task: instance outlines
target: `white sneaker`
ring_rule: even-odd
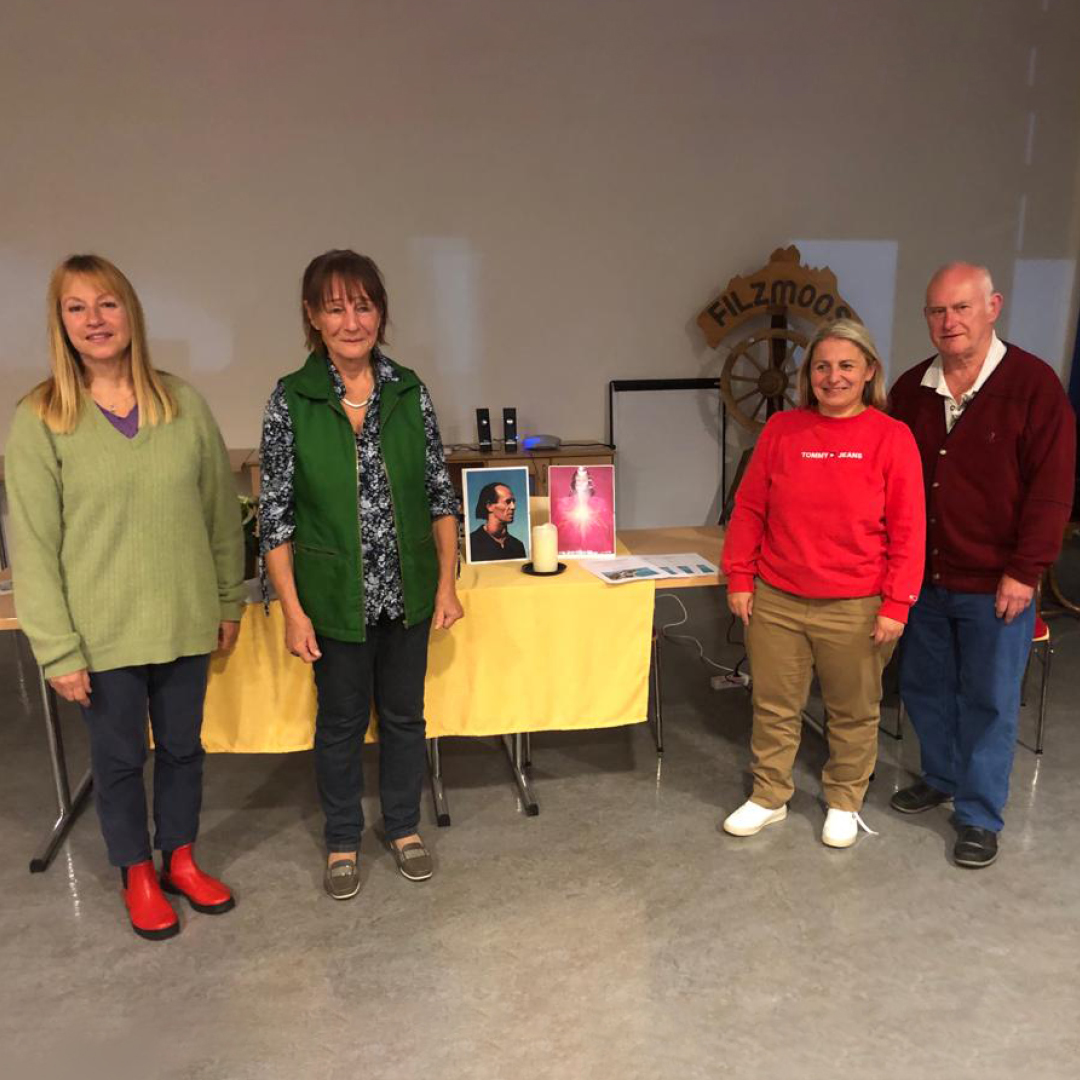
[[[754,835],[767,825],[783,821],[787,815],[786,805],[776,809],[770,809],[748,800],[725,819],[722,827],[727,833],[737,836],[749,836]]]
[[[857,812],[829,808],[826,817],[821,836],[822,841],[825,845],[836,848],[844,848],[852,846],[855,842],[860,827],[871,835],[878,835],[865,824]]]

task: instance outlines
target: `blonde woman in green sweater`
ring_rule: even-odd
[[[161,890],[184,896],[197,911],[220,914],[236,905],[229,888],[200,870],[193,857],[201,801],[203,754],[200,736],[209,653],[234,644],[240,619],[243,569],[240,517],[228,460],[218,428],[204,400],[186,383],[151,367],[141,306],[129,281],[113,264],[95,255],[71,256],[54,271],[47,294],[52,375],[19,403],[6,448],[7,489],[13,530],[17,613],[45,675],[57,694],[80,705],[88,726],[96,803],[110,861],[121,869],[124,898],[135,933],[155,941],[179,933],[178,917]],[[143,777],[148,712],[155,739],[154,844],[163,853],[160,878],[152,860]]]

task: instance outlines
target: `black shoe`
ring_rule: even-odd
[[[952,800],[952,796],[935,788],[921,780],[914,784],[895,793],[890,800],[891,807],[898,812],[906,814],[913,814],[920,813]]]
[[[998,856],[997,834],[990,830],[975,826],[965,825],[959,827],[958,835],[954,850],[954,859],[957,865],[972,868],[979,868],[991,865]]]

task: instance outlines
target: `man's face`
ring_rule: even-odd
[[[931,339],[943,359],[967,360],[984,358],[989,348],[994,326],[1001,309],[1002,297],[997,292],[987,296],[985,280],[979,271],[972,267],[956,267],[945,270],[931,281],[927,291],[925,314]]]
[[[507,486],[499,485],[496,489],[496,501],[488,505],[488,511],[489,517],[493,517],[497,522],[508,525],[514,521],[516,501],[511,490]]]

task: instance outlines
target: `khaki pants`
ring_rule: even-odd
[[[792,772],[802,730],[801,713],[807,702],[813,670],[817,673],[826,710],[829,757],[822,774],[823,793],[828,807],[850,811],[860,810],[877,755],[882,673],[896,643],[878,646],[871,641],[881,597],[828,600],[805,599],[774,589],[760,580],[756,582],[752,614],[746,637],[751,666],[753,713],[752,748],[753,801],[772,810],[788,803],[794,791]]]

